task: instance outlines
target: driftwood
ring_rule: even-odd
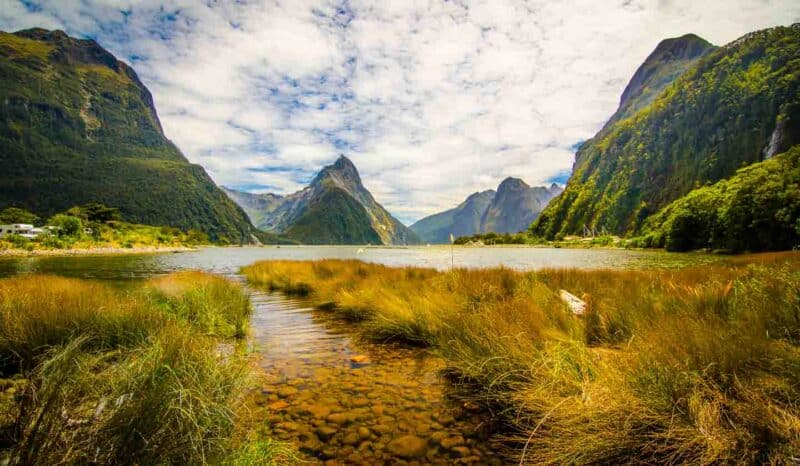
[[[575,315],[583,315],[586,311],[587,307],[587,303],[583,300],[565,290],[561,289],[559,295],[561,299],[570,309]]]

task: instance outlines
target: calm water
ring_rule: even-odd
[[[357,336],[357,328],[311,308],[303,301],[249,289],[254,308],[250,343],[259,354],[264,379],[252,394],[257,425],[265,425],[271,437],[292,443],[311,464],[332,460],[339,464],[502,464],[502,456],[494,447],[490,417],[473,406],[453,401],[448,394],[450,387],[439,375],[445,363],[426,350],[363,342]],[[44,273],[105,280],[121,284],[183,269],[201,269],[245,281],[237,273],[240,267],[265,259],[316,259],[325,258],[358,259],[390,265],[410,265],[448,269],[452,264],[458,267],[504,266],[517,269],[536,269],[546,267],[618,268],[676,267],[719,260],[709,255],[676,255],[657,252],[531,248],[455,248],[451,253],[450,247],[385,248],[338,247],[315,247],[211,248],[193,252],[174,254],[18,258],[0,259],[0,277],[36,273]]]
[[[501,247],[481,248],[463,247],[451,249],[447,247],[414,247],[410,248],[335,246],[309,246],[283,247],[206,248],[198,251],[174,254],[12,258],[0,258],[0,277],[32,273],[49,273],[75,277],[118,280],[139,279],[183,269],[199,269],[226,275],[236,274],[239,268],[259,260],[276,259],[321,259],[326,258],[355,259],[397,266],[416,266],[446,269],[451,266],[472,268],[500,266],[523,270],[552,267],[603,268],[672,268],[721,260],[718,256],[703,254],[675,254],[653,251],[631,251],[612,249],[576,249]]]

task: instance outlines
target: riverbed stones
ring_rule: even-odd
[[[351,432],[347,434],[343,438],[342,442],[344,445],[353,446],[357,445],[360,441],[361,439],[360,435],[356,432]]]
[[[308,412],[318,419],[323,419],[327,417],[331,413],[331,409],[327,406],[319,405],[309,405],[304,408]]]
[[[283,386],[277,390],[277,395],[281,398],[287,398],[296,395],[299,391],[298,389],[292,386]]]
[[[335,427],[326,425],[320,427],[316,429],[316,433],[319,438],[323,441],[328,441],[332,437],[338,432],[338,427]]]
[[[466,406],[447,398],[442,380],[437,374],[445,365],[425,350],[391,345],[376,345],[347,339],[348,328],[337,327],[335,332],[304,347],[304,343],[269,346],[261,363],[265,369],[262,412],[256,422],[265,423],[269,436],[298,446],[301,460],[310,464],[391,464],[404,465],[499,464],[492,456],[485,437],[473,441],[486,419],[483,412],[470,412]],[[314,318],[326,325],[327,316],[314,314]],[[367,365],[356,369],[353,364],[362,364],[368,361]]]
[[[334,413],[327,416],[326,419],[328,422],[339,425],[344,425],[350,421],[350,416],[346,413]]]
[[[288,403],[285,401],[281,400],[268,404],[268,408],[275,411],[284,409],[288,407]]]
[[[362,365],[368,364],[370,360],[368,356],[364,355],[355,355],[350,357],[350,362],[355,364]]]
[[[443,439],[440,443],[443,448],[448,449],[452,449],[455,447],[462,446],[465,444],[465,440],[461,435],[455,436]]]
[[[428,444],[427,440],[421,438],[414,435],[405,435],[394,439],[387,444],[387,450],[394,455],[406,459],[414,459],[423,457],[427,450]]]

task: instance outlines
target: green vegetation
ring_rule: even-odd
[[[0,367],[4,376],[0,396],[0,432],[5,458],[12,464],[206,464],[210,463],[259,464],[251,452],[264,450],[264,458],[279,462],[283,446],[261,439],[256,445],[243,444],[232,437],[236,423],[243,411],[244,390],[250,377],[247,361],[237,339],[243,335],[250,309],[247,297],[237,285],[221,278],[198,272],[188,272],[155,279],[132,291],[125,292],[99,283],[47,276],[37,276],[0,280]]]
[[[39,222],[39,217],[32,213],[24,209],[9,207],[0,212],[0,224],[13,224],[17,223],[24,224],[35,224]]]
[[[456,238],[454,242],[455,245],[518,245],[541,246],[560,248],[585,248],[614,246],[637,247],[645,247],[639,244],[629,241],[624,242],[618,237],[610,235],[601,235],[593,237],[586,237],[570,236],[557,240],[550,241],[534,236],[527,232],[522,232],[515,234],[501,234],[490,232],[488,233]]]
[[[669,205],[645,222],[642,237],[634,239],[630,244],[648,247],[663,247],[671,251],[682,251],[708,248],[728,251],[787,250],[800,246],[800,146],[796,146],[788,152],[739,170],[733,177],[710,186],[696,189]]]
[[[3,176],[0,182],[0,209],[11,206],[26,208],[45,219],[74,205],[96,202],[117,207],[124,218],[133,223],[174,226],[181,229],[202,231],[215,241],[235,243],[250,242],[253,229],[245,214],[217,187],[200,166],[190,164],[163,133],[150,94],[132,70],[94,42],[69,38],[64,33],[33,29],[12,34],[0,32],[0,102],[0,154]]]
[[[155,248],[188,247],[209,244],[210,240],[206,234],[197,230],[183,232],[177,228],[130,224],[117,220],[121,217],[116,209],[95,203],[80,207],[72,207],[64,213],[54,215],[46,223],[46,230],[34,239],[30,239],[16,235],[6,236],[0,240],[0,251],[9,250],[19,250],[32,251],[69,249],[88,250],[100,248]],[[35,215],[22,209],[9,208],[0,212],[0,217],[35,219]]]
[[[303,213],[284,233],[289,237],[301,243],[308,244],[382,244],[381,238],[371,226],[370,220],[365,208],[343,190],[336,188],[329,188],[318,199],[312,200]]]
[[[800,447],[800,319],[796,310],[800,297],[800,255],[791,253],[731,258],[722,264],[671,271],[606,271],[550,270],[522,273],[505,269],[437,271],[417,268],[392,268],[355,261],[263,262],[244,268],[243,273],[257,286],[307,296],[315,305],[360,322],[365,336],[380,340],[394,339],[432,347],[446,359],[453,381],[463,382],[473,395],[472,401],[485,405],[504,418],[515,433],[509,437],[521,464],[721,463],[790,463]],[[559,298],[561,288],[583,297],[588,306],[584,317],[576,317]]]
[[[730,177],[740,168],[763,160],[766,147],[771,155],[785,151],[800,141],[800,25],[780,27],[750,34],[730,45],[712,51],[664,90],[654,101],[631,116],[611,123],[578,150],[574,171],[563,194],[552,201],[532,227],[534,236],[555,239],[571,234],[579,234],[584,226],[621,235],[638,234],[648,218],[694,189]],[[741,229],[750,220],[742,218],[737,228]]]
[[[484,234],[477,234],[470,236],[464,236],[456,238],[453,244],[460,245],[474,244],[495,245],[508,245],[515,244],[519,245],[526,244],[540,244],[541,242],[527,233],[523,232],[514,234],[506,233],[500,234],[493,232],[489,232]]]

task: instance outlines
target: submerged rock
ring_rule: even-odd
[[[428,447],[428,441],[414,435],[406,435],[394,439],[387,444],[387,450],[392,454],[399,457],[407,459],[412,459],[419,458],[425,455]]]

